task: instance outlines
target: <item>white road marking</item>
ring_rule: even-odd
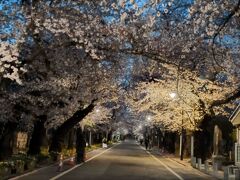
[[[45,167],[43,168],[41,168],[37,170],[34,170],[28,173],[26,173],[22,175],[12,178],[8,179],[11,180],[16,180],[23,177],[33,174],[39,171],[40,170],[47,168]],[[49,166],[48,165],[48,167],[49,167]]]
[[[157,158],[148,151],[146,151],[151,157],[157,161],[162,165],[169,171],[174,175],[180,180],[184,180],[184,178],[182,177],[168,166],[159,159]],[[145,150],[141,145],[140,147],[145,151]]]
[[[73,167],[61,173],[56,176],[51,178],[50,180],[54,180],[57,179],[62,176],[75,169],[78,167],[82,166],[84,163],[79,163],[81,164],[76,165]]]
[[[79,164],[61,173],[56,176],[51,178],[50,180],[55,180],[59,178],[73,170],[83,165],[84,163],[80,163],[82,164]],[[110,148],[109,148],[98,154],[85,161],[85,163],[88,162],[98,157],[99,156],[100,156],[106,152],[110,150],[120,144],[117,144],[115,145]]]
[[[56,166],[57,164],[58,163],[54,163],[54,164],[40,168],[34,170],[30,172],[17,176],[9,179],[10,180],[16,180],[20,178],[25,177],[38,172],[42,170],[46,169],[50,167]],[[68,158],[64,160],[64,162],[70,159],[71,158]]]

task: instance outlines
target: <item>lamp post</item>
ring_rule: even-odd
[[[180,142],[180,160],[183,160],[183,135],[184,131],[183,124],[183,108],[181,104],[181,114],[182,118],[181,127]],[[176,96],[177,97],[178,94],[174,92],[170,93],[169,95],[173,100]]]
[[[182,109],[182,113],[181,111],[182,115],[182,119],[181,132],[181,140],[180,143],[181,141],[180,145],[180,149],[181,147],[180,152],[180,160],[183,160],[183,135],[184,131],[183,124],[183,107]]]

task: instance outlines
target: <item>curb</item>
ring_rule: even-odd
[[[58,165],[58,162],[55,162],[55,163],[42,167],[34,169],[30,171],[20,175],[14,176],[5,177],[7,178],[5,179],[12,180],[16,180],[23,177],[39,172],[41,170],[42,170]],[[90,151],[87,152],[86,155],[91,152],[92,152],[96,150],[100,150],[105,148],[99,147],[101,148],[94,149]],[[75,158],[75,156],[71,156],[73,157],[69,157],[63,160],[65,162],[66,162],[72,158]]]

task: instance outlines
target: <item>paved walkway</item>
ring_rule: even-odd
[[[191,161],[191,159],[189,158],[185,158],[182,160],[180,160],[180,158],[175,156],[175,155],[165,152],[161,152],[158,148],[155,148],[150,151],[153,153],[159,155],[171,161],[175,161],[175,162],[180,164],[186,167],[191,168],[192,168]],[[204,173],[212,176],[217,178],[218,179],[224,179],[224,174],[223,170],[218,170],[217,173],[213,171],[213,169],[212,165],[209,165],[209,170],[207,174],[205,170],[200,170]],[[222,168],[226,168],[224,165]],[[200,171],[199,169],[198,171]]]

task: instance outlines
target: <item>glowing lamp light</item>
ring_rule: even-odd
[[[151,119],[150,115],[149,117],[148,115],[147,120],[150,121]]]
[[[174,98],[178,95],[174,92],[173,92],[169,94],[171,98]]]

